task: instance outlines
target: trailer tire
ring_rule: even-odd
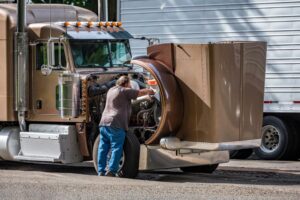
[[[139,164],[140,144],[138,140],[134,134],[128,132],[126,135],[124,144],[123,149],[123,158],[124,158],[122,166],[118,173],[119,178],[120,177],[130,178],[134,178],[137,176],[138,172]],[[93,150],[93,162],[96,173],[98,170],[98,148],[100,140],[100,135],[98,135],[94,143]]]
[[[262,143],[260,147],[254,150],[256,155],[261,159],[270,160],[287,160],[295,158],[295,154],[294,150],[296,146],[296,142],[295,132],[292,126],[291,126],[285,121],[277,117],[273,116],[266,116],[263,120],[262,139]]]
[[[230,159],[246,159],[252,155],[253,151],[253,149],[243,149],[239,150],[231,150],[230,153]]]
[[[213,164],[211,165],[204,165],[200,166],[184,167],[179,168],[184,172],[199,173],[213,173],[217,168],[219,164]]]

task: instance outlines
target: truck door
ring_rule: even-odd
[[[35,64],[33,65],[32,72],[32,82],[31,86],[32,96],[32,114],[30,118],[32,120],[38,121],[49,120],[53,119],[54,120],[59,117],[59,113],[56,107],[56,87],[58,84],[58,77],[62,72],[63,67],[66,67],[66,61],[63,46],[56,44],[54,49],[56,56],[55,65],[56,67],[51,70],[43,68],[47,66],[47,43],[38,43],[35,48],[35,51],[33,52],[33,56]],[[59,62],[59,57],[62,59]]]

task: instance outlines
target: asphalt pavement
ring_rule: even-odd
[[[165,170],[150,172],[141,172],[136,179],[115,178],[105,177],[98,177],[92,167],[88,167],[89,163],[83,166],[70,166],[37,164],[21,163],[0,161],[0,200],[13,199],[41,199],[45,200],[50,199],[62,199],[66,200],[85,199],[176,199],[256,199],[300,199],[300,161],[289,162],[281,161],[264,161],[246,160],[244,161],[234,160],[229,163],[220,165],[216,171],[212,174],[183,173],[179,169]]]

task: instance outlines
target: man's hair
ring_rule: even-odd
[[[127,83],[128,84],[130,82],[130,78],[128,76],[124,75],[123,75],[119,78],[118,79],[116,82],[116,85],[119,86],[125,87]]]

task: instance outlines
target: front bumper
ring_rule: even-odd
[[[178,138],[174,137],[169,137],[165,138],[160,139],[160,146],[164,149],[170,150],[189,149],[195,150],[212,151],[237,150],[244,149],[257,148],[259,147],[261,143],[261,139],[248,140],[238,141],[229,142],[215,143],[198,142],[184,141],[180,141]]]
[[[229,161],[229,155],[228,151],[209,151],[205,152],[201,151],[185,150],[178,150],[174,151],[162,149],[160,146],[152,146],[140,145],[140,153],[139,170],[148,170],[163,169],[183,167],[193,166],[208,165],[224,163]]]

